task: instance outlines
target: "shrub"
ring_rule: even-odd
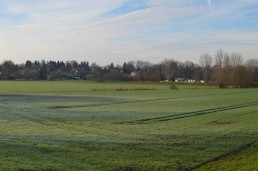
[[[172,90],[177,90],[179,88],[175,85],[173,84],[171,85],[170,85],[169,89]]]

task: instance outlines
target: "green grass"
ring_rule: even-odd
[[[211,86],[183,85],[177,85],[178,90],[169,90],[170,84],[132,83],[100,83],[81,81],[55,81],[51,82],[39,81],[19,81],[15,82],[7,81],[0,81],[0,170],[128,170],[181,170],[190,169],[235,150],[244,145],[257,140],[258,127],[257,123],[258,119],[258,89],[217,89]],[[256,168],[252,156],[232,169],[244,168],[242,165],[249,161],[250,168]],[[140,87],[154,89],[141,91],[134,89]],[[208,168],[216,170],[217,165],[209,164]],[[130,90],[128,91],[115,91],[116,87]],[[233,164],[223,164],[229,171]],[[92,91],[93,88],[104,89],[108,91]],[[253,145],[249,151],[257,150],[257,145]],[[235,160],[229,157],[225,163]],[[238,153],[233,155],[237,157]]]
[[[224,157],[216,161],[211,162],[198,169],[195,170],[198,171],[202,171],[211,170],[209,171],[215,170],[213,171],[222,170],[226,171],[235,170],[243,170],[250,171],[257,170],[258,166],[257,162],[258,154],[258,144],[257,142],[251,145],[251,146],[239,151],[232,154],[226,157]]]

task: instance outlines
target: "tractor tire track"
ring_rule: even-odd
[[[258,104],[257,100],[256,102],[252,102],[243,104],[228,106],[217,108],[208,109],[196,111],[191,112],[187,112],[178,114],[169,115],[160,117],[143,119],[139,120],[132,121],[126,122],[121,122],[117,124],[140,124],[158,122],[162,122],[167,121],[174,120],[191,117],[203,115],[219,112],[231,110],[243,108],[247,107],[252,106],[258,105]]]

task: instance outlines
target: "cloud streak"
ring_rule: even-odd
[[[258,0],[249,0],[244,2],[240,0],[235,0],[232,6],[232,2],[218,1],[213,2],[214,9],[212,13],[207,9],[207,5],[204,3],[200,5],[196,0],[142,0],[138,1],[130,0],[111,0],[107,2],[100,0],[90,0],[86,1],[76,0],[72,1],[64,0],[57,1],[41,0],[31,2],[27,0],[14,0],[8,1],[0,2],[0,6],[4,6],[0,13],[0,60],[9,59],[19,62],[23,62],[28,59],[35,60],[39,60],[43,59],[50,60],[69,60],[74,59],[79,61],[86,60],[104,65],[111,62],[118,63],[122,63],[129,60],[138,60],[136,59],[148,60],[152,62],[158,62],[164,58],[173,58],[177,60],[187,60],[198,61],[199,55],[205,52],[213,52],[220,48],[239,51],[243,53],[243,56],[254,57],[257,52],[254,45],[258,45],[257,39],[258,31],[258,25],[254,21],[258,19],[257,9],[258,5]],[[210,5],[212,1],[207,1]]]
[[[210,8],[212,5],[212,1],[211,0],[207,0],[207,2]]]

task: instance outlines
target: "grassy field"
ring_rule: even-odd
[[[258,89],[220,89],[210,86],[186,85],[177,85],[178,90],[169,90],[170,84],[132,83],[100,83],[81,81],[55,81],[51,82],[43,81],[0,81],[0,170],[128,170],[199,170],[254,170],[258,168],[254,160],[258,158],[257,150],[258,130]]]
[[[258,148],[258,142],[253,142],[255,143],[251,143],[250,145],[231,154],[226,157],[222,157],[215,160],[204,165],[198,169],[196,170],[199,171],[207,171],[205,170],[213,171],[222,170],[226,171],[235,170],[241,170],[252,171],[257,170],[258,166],[257,160]]]

